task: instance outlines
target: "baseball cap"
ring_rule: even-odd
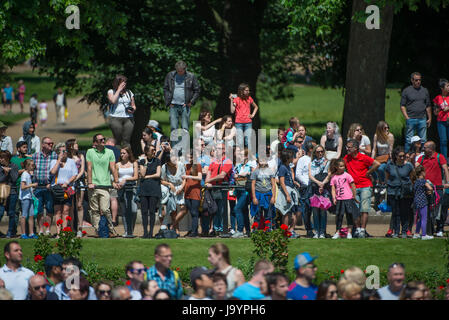
[[[47,266],[62,266],[63,260],[62,256],[59,254],[51,254],[47,256],[44,263],[46,267]]]
[[[212,269],[207,269],[207,268],[203,266],[204,267],[196,267],[191,271],[190,276],[191,284],[193,285],[196,280],[201,278],[201,277],[203,274],[209,276],[213,274],[214,270]]]
[[[421,139],[419,136],[413,136],[411,139],[411,143],[418,142],[419,141],[420,143]]]
[[[304,266],[314,261],[318,256],[313,257],[307,252],[303,252],[305,253],[298,254],[295,258],[294,262],[294,266],[295,270],[298,270],[299,268]]]
[[[1,121],[0,122],[0,129],[3,128],[8,128],[8,126]]]
[[[147,127],[153,127],[157,129],[159,129],[159,123],[155,120],[149,120],[148,125],[147,123]]]

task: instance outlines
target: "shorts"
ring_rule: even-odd
[[[46,209],[47,214],[53,214],[54,212],[54,201],[53,196],[50,190],[46,188],[38,188],[34,193],[36,198],[39,200],[38,211],[39,214],[42,214],[44,210],[44,204]]]
[[[113,198],[118,198],[118,194],[117,189],[113,188],[112,188],[108,191],[110,191],[110,197]]]
[[[12,104],[12,99],[6,99],[5,102],[5,104]]]
[[[356,220],[359,216],[359,212],[358,208],[354,199],[350,199],[346,200],[337,200],[336,209],[336,215],[342,215],[347,214],[348,222],[347,220],[348,225],[353,225],[353,221],[348,221],[351,220]]]
[[[73,196],[69,197],[68,198],[63,200],[64,201],[60,201],[60,202],[55,200],[54,203],[55,207],[57,205],[61,205],[71,207],[72,205]]]
[[[371,207],[371,203],[372,191],[371,187],[366,187],[364,188],[360,188],[356,189],[356,198],[359,202],[359,204],[357,204],[358,209],[359,207],[359,212],[363,213],[367,213],[370,211]]]
[[[22,209],[22,217],[26,218],[29,217],[34,217],[34,203],[33,199],[23,199],[22,201],[21,199]]]

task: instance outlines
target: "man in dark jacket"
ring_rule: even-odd
[[[179,121],[178,121],[181,116],[181,125],[184,130],[189,130],[190,114],[190,109],[195,103],[198,100],[200,91],[200,86],[194,74],[186,71],[187,66],[184,61],[178,61],[175,65],[176,70],[168,73],[165,79],[164,86],[164,95],[166,106],[170,106],[170,121],[171,131],[178,128]]]

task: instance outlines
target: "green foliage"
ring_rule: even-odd
[[[251,240],[254,246],[253,253],[260,259],[265,259],[271,261],[277,270],[281,272],[286,272],[288,263],[288,246],[290,233],[284,229],[282,224],[281,228],[276,229],[271,231],[267,231],[268,227],[263,230],[255,230],[251,235]],[[253,229],[258,227],[257,223],[253,223]]]
[[[43,272],[44,270],[44,263],[45,259],[48,255],[52,254],[53,249],[53,245],[50,242],[50,236],[46,235],[40,235],[36,241],[34,243],[34,260],[36,264],[36,269]]]
[[[79,258],[82,247],[82,240],[76,237],[76,233],[72,231],[70,227],[66,227],[60,231],[59,236],[55,245],[57,251],[61,256],[65,258],[72,257]]]

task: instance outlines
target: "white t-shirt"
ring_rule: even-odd
[[[0,277],[5,283],[5,287],[13,296],[13,300],[25,300],[28,293],[29,279],[35,274],[31,270],[21,266],[14,272],[5,265],[0,269]]]
[[[19,196],[19,200],[30,199],[32,199],[33,188],[28,188],[24,190],[21,188],[20,187]],[[31,176],[27,171],[24,171],[21,176],[21,185],[23,181],[24,183],[25,181],[26,185],[30,185],[32,183]]]
[[[370,145],[370,139],[365,135],[363,135],[361,141],[359,145],[360,148],[364,148],[368,145]],[[360,150],[360,152],[365,154],[364,152]]]
[[[126,107],[131,107],[131,103],[133,95],[133,93],[129,90],[126,91],[126,92],[119,96],[116,103],[111,105],[110,114],[111,117],[130,118],[134,116],[130,113],[126,111]],[[108,95],[112,94],[113,96],[114,92],[111,88],[108,92]]]
[[[56,101],[56,105],[59,106],[63,106],[64,104],[64,95],[63,93],[61,94],[57,94]]]
[[[56,176],[57,178],[57,184],[61,184],[59,185],[65,184],[69,182],[70,178],[78,174],[78,169],[77,169],[75,161],[73,159],[67,158],[67,161],[63,168],[60,166],[57,173],[53,178],[52,183],[52,185],[56,184],[55,181]],[[52,160],[50,164],[50,170],[54,167],[57,161],[58,160]]]
[[[300,182],[301,186],[307,186],[309,183],[309,174],[308,167],[311,162],[311,158],[307,155],[303,155],[297,162],[295,175],[296,179]]]

